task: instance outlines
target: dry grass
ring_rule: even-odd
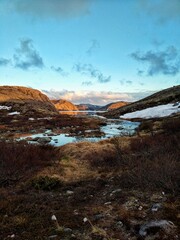
[[[180,165],[179,159],[180,151],[180,144],[179,142],[180,136],[178,132],[173,134],[161,134],[141,137],[125,138],[125,145],[123,142],[123,138],[117,138],[97,143],[83,143],[69,144],[60,148],[60,155],[65,158],[76,159],[79,163],[86,162],[88,171],[93,171],[89,169],[94,169],[94,171],[105,172],[115,172],[120,174],[119,180],[122,187],[131,188],[147,189],[151,190],[158,189],[176,194],[178,194],[180,187],[179,183],[180,181],[180,171],[179,173]]]

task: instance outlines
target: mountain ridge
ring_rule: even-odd
[[[119,118],[119,116],[124,114],[136,111],[146,109],[144,108],[152,107],[169,103],[174,103],[178,101],[180,101],[180,85],[176,85],[178,86],[173,86],[173,87],[162,90],[151,95],[140,100],[127,105],[111,111],[102,114],[103,116],[113,118]]]

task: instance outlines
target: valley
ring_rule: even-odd
[[[179,143],[180,131],[179,104],[180,98],[176,95],[174,100],[158,102],[160,108],[153,117],[153,107],[159,107],[155,104],[148,108],[143,107],[138,110],[141,114],[137,116],[133,105],[133,109],[120,118],[112,119],[111,114],[115,111],[123,111],[129,106],[123,106],[116,110],[111,110],[104,112],[97,112],[93,115],[68,115],[64,110],[62,115],[48,98],[35,90],[27,88],[25,95],[17,94],[19,90],[24,92],[25,88],[8,87],[8,93],[12,91],[17,92],[10,98],[4,98],[7,87],[0,89],[0,174],[0,233],[1,239],[30,239],[99,240],[117,240],[154,239],[158,240],[167,239],[178,240],[179,228],[179,206],[180,202],[179,195]],[[163,117],[160,109],[167,104],[173,112],[164,108]],[[152,114],[142,113],[145,110]],[[33,95],[38,92],[38,97]],[[170,92],[174,97],[174,91]]]

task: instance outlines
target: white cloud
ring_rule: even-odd
[[[53,90],[48,91],[44,90],[41,91],[45,94],[51,99],[64,99],[72,102],[76,104],[82,103],[86,103],[98,105],[105,105],[112,102],[121,101],[127,101],[132,102],[142,98],[151,94],[153,92],[146,92],[126,93],[114,92],[108,91],[110,92],[100,91],[102,92],[94,91],[67,91],[69,90],[58,91],[51,89]]]

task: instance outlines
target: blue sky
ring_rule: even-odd
[[[69,100],[76,103],[85,102],[96,104],[105,104],[117,100],[133,101],[159,90],[180,84],[180,0],[65,0],[0,0],[0,85],[16,85],[27,86],[41,90],[45,90],[48,95]]]

